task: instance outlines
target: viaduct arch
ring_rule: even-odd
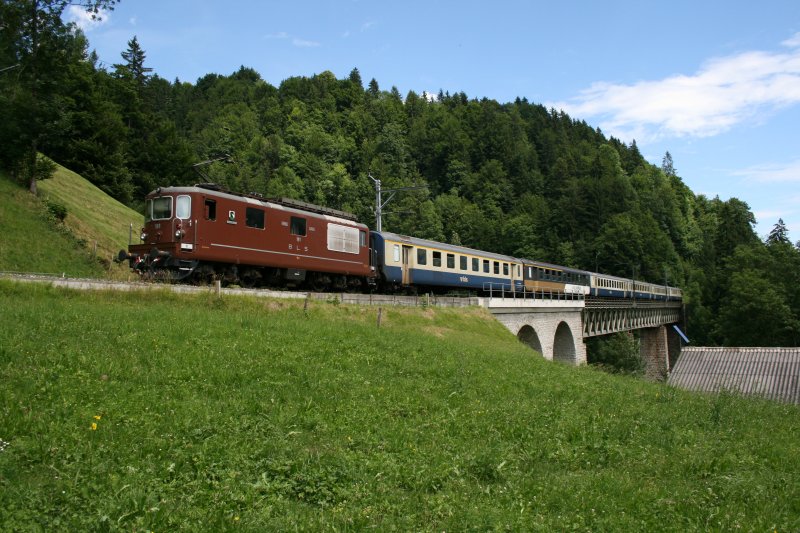
[[[582,336],[581,308],[574,309],[568,308],[538,308],[535,313],[521,309],[510,309],[506,310],[492,309],[495,318],[505,325],[523,343],[540,353],[546,359],[574,365],[586,364],[586,350]]]

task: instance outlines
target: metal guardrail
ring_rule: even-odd
[[[542,290],[533,291],[523,288],[517,291],[514,287],[510,288],[505,284],[483,283],[483,291],[491,298],[533,299],[546,300],[577,301],[581,301],[585,299],[584,295],[579,293],[568,293],[557,291],[540,289]]]

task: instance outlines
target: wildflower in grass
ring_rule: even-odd
[[[94,415],[94,419],[99,421],[100,419],[101,421],[101,415]]]
[[[98,427],[96,422],[93,422],[91,425],[91,430],[95,431],[97,428]]]

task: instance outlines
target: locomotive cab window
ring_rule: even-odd
[[[204,202],[204,207],[205,219],[212,221],[216,220],[216,200],[206,198]]]
[[[172,216],[172,197],[166,196],[148,200],[147,210],[152,220],[161,220],[170,219]]]
[[[247,207],[246,210],[246,226],[258,229],[264,229],[265,214],[264,210],[255,208]]]
[[[290,230],[291,235],[306,236],[306,219],[299,217],[291,217]]]
[[[186,195],[179,195],[176,200],[176,218],[185,220],[191,218],[191,197]]]

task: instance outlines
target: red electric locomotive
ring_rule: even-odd
[[[351,214],[298,201],[282,199],[265,199],[257,196],[232,193],[212,184],[199,184],[192,187],[166,187],[157,189],[146,196],[145,221],[140,243],[120,252],[119,260],[128,260],[131,267],[144,275],[203,283],[218,279],[244,286],[269,285],[306,286],[315,290],[361,288],[374,282],[375,270],[370,260],[369,231],[366,225],[358,223]]]

